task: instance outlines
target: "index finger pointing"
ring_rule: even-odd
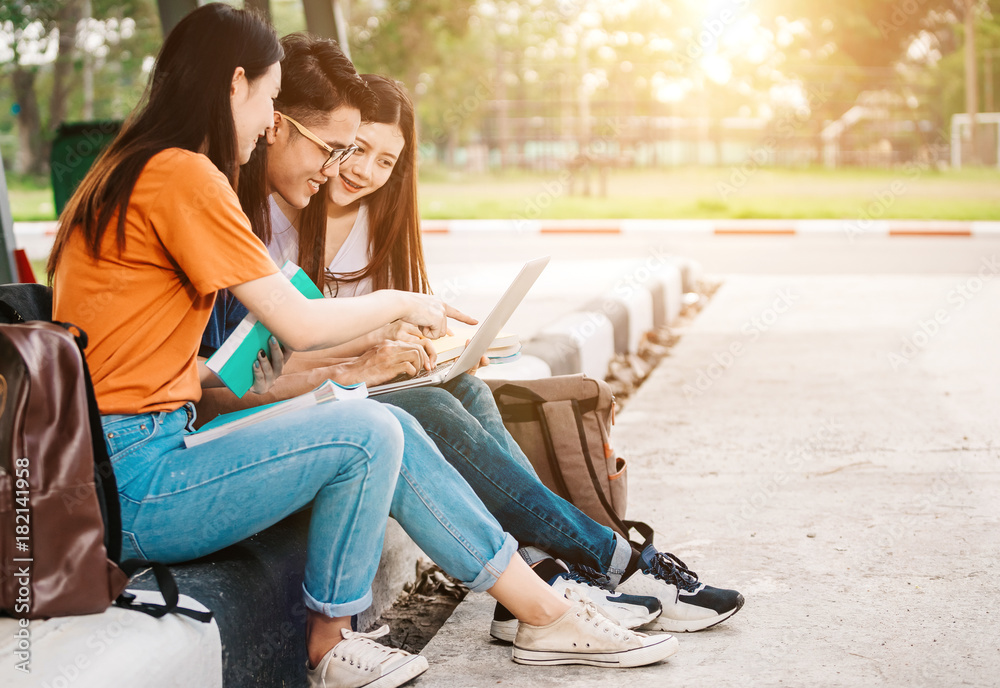
[[[467,324],[472,325],[478,324],[478,320],[467,315],[451,306],[446,304],[446,316]]]

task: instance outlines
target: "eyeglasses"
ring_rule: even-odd
[[[297,129],[299,133],[322,148],[329,156],[320,169],[324,169],[335,163],[341,163],[347,159],[359,149],[359,146],[352,144],[346,148],[338,149],[332,148],[312,132],[290,116],[280,113],[281,115]]]

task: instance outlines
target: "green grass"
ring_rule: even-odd
[[[615,170],[608,173],[606,198],[571,194],[565,174],[511,171],[495,174],[469,174],[428,167],[422,171],[420,189],[421,213],[427,219],[536,218],[540,219],[699,218],[851,219],[863,217],[910,219],[1000,220],[1000,170],[967,170],[943,172],[895,170],[758,169],[749,173],[743,181],[729,168],[685,168],[662,170]],[[45,180],[9,176],[7,181],[15,221],[55,220],[52,193]],[[592,180],[592,191],[597,194],[596,174]]]
[[[741,179],[728,168],[686,168],[653,171],[619,170],[608,173],[606,198],[572,195],[565,177],[556,172],[549,174],[510,172],[497,175],[464,175],[433,170],[424,176],[420,189],[421,212],[425,218],[442,219],[511,218],[567,219],[592,218],[730,218],[851,219],[860,217],[914,219],[1000,220],[1000,170],[967,170],[948,172],[893,170],[758,169]],[[597,194],[596,174],[591,189]]]
[[[6,179],[12,214],[14,221],[43,221],[56,219],[52,188],[47,178],[39,178],[12,174],[8,174]]]
[[[47,259],[37,259],[35,260],[30,260],[36,279],[42,283],[46,283],[47,279],[46,274],[46,269]]]

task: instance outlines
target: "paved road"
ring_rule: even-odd
[[[831,238],[755,238],[673,242],[672,247],[702,261],[708,272],[726,278],[723,286],[619,417],[615,442],[631,460],[631,515],[653,523],[659,544],[674,551],[712,583],[733,585],[746,593],[747,607],[729,623],[707,632],[681,637],[681,651],[664,665],[620,673],[584,668],[527,669],[510,663],[509,650],[486,640],[492,605],[486,597],[470,597],[425,650],[432,666],[421,686],[561,685],[588,686],[627,681],[636,686],[994,686],[1000,673],[1000,563],[1000,306],[1000,243],[983,239],[870,239],[853,244]],[[642,246],[629,245],[620,237],[581,240],[534,238],[528,248],[554,252],[560,258],[594,259],[595,254],[622,261],[641,257]],[[445,237],[429,248],[435,267],[461,262],[463,249]],[[513,261],[521,247],[492,246],[491,258]]]

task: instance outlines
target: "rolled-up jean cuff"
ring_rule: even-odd
[[[527,546],[519,548],[519,553],[529,566],[533,566],[538,563],[546,559],[552,559],[553,557],[539,548],[532,546]]]
[[[361,613],[370,607],[373,599],[371,589],[367,591],[364,597],[359,600],[337,604],[333,603],[325,603],[321,602],[315,598],[307,591],[303,584],[303,594],[305,605],[310,609],[331,618],[335,618],[351,616]]]
[[[504,542],[499,550],[484,567],[476,578],[470,583],[465,584],[472,592],[481,592],[490,589],[497,581],[500,576],[508,567],[512,558],[518,550],[518,542],[509,534],[504,532]]]
[[[627,538],[616,532],[615,535],[615,548],[612,554],[612,558],[607,573],[613,588],[618,586],[632,556],[632,548]]]

